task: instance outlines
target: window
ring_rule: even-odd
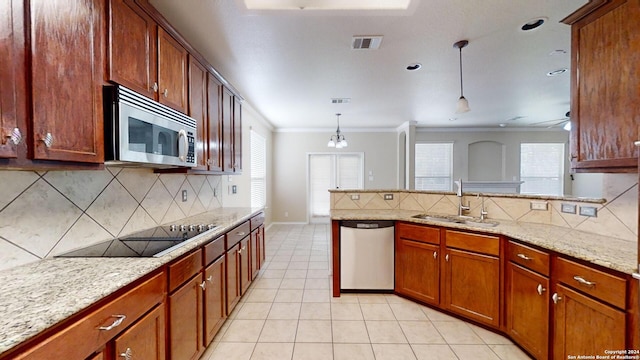
[[[453,143],[416,143],[415,148],[415,190],[421,190],[451,191],[452,183],[453,153]]]
[[[525,182],[521,185],[521,193],[528,194],[563,195],[564,153],[564,143],[521,143],[520,180]]]
[[[266,204],[266,142],[264,137],[252,130],[250,134],[251,150],[251,207],[264,207]]]
[[[358,153],[352,154],[340,154],[310,154],[308,159],[309,175],[309,194],[310,214],[311,220],[328,217],[330,213],[330,196],[329,189],[363,189],[363,154]]]

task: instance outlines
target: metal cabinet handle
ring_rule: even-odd
[[[206,287],[206,283],[204,280],[199,286],[200,286],[204,291]]]
[[[158,83],[156,82],[155,81],[152,87],[152,89],[154,92],[158,92]]]
[[[552,302],[553,300],[554,304],[556,304],[563,298],[561,297],[556,293],[555,292],[552,296]]]
[[[597,284],[594,282],[588,281],[582,277],[580,276],[574,276],[573,279],[577,281],[580,284],[589,287],[593,287]]]
[[[243,252],[245,250],[246,250],[246,245],[242,247]]]
[[[10,133],[5,136],[4,137],[8,138],[10,142],[14,143],[13,144],[13,145],[17,145],[21,142],[22,138],[21,132],[18,128],[14,128]],[[6,144],[7,143],[3,138],[2,140],[2,144]]]
[[[206,281],[210,283],[214,282],[211,280],[213,280],[213,276],[209,276],[206,280]]]
[[[448,263],[449,259],[449,254],[446,254],[445,257],[445,261],[447,261]]]
[[[546,291],[546,287],[545,289],[541,284],[539,284],[536,289],[538,294],[541,295]]]
[[[524,254],[520,253],[518,253],[517,256],[518,257],[526,261],[529,261],[533,259],[529,257]]]
[[[163,92],[163,95],[166,99],[168,96],[168,89],[165,88]]]
[[[119,356],[124,358],[126,360],[131,360],[133,355],[132,352],[133,351],[129,348],[127,348],[123,354],[122,352]]]
[[[238,252],[238,254],[241,254],[242,253],[242,249],[239,249]]]
[[[433,258],[436,259],[437,259],[437,253],[435,250],[433,253]]]
[[[54,139],[51,133],[47,133],[39,140],[43,141],[46,147],[49,148],[53,145]]]
[[[100,330],[108,331],[120,325],[126,319],[126,315],[112,315],[113,318],[116,318],[112,324],[108,326],[104,326],[97,328]]]
[[[235,234],[237,235],[235,236],[244,236],[247,234],[244,232],[239,232]]]

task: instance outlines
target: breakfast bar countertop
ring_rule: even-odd
[[[225,233],[263,210],[258,208],[223,208],[184,219],[196,223],[215,223],[216,227],[193,238],[180,247],[161,257],[131,258],[126,257],[112,258],[99,257],[85,258],[50,258],[0,271],[0,283],[3,287],[0,291],[0,354],[21,343],[84,309],[98,301],[159,268],[184,254]]]
[[[638,252],[636,244],[628,241],[554,225],[498,220],[498,225],[494,227],[481,227],[457,223],[445,223],[437,221],[415,218],[420,212],[413,210],[335,210],[331,211],[331,220],[397,220],[464,230],[470,230],[493,234],[502,235],[579,259],[627,274],[631,274],[638,271]]]

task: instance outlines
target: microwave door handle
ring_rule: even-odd
[[[186,161],[186,157],[188,150],[188,138],[185,130],[181,129],[178,134],[178,142],[183,141],[183,145],[185,145],[181,147],[179,143],[178,146],[179,159],[184,162]]]

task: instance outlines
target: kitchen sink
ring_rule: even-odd
[[[420,214],[412,217],[414,218],[437,222],[462,224],[471,226],[480,227],[496,227],[499,223],[495,221],[485,220],[478,218],[469,217],[463,216],[447,215],[427,214]]]

